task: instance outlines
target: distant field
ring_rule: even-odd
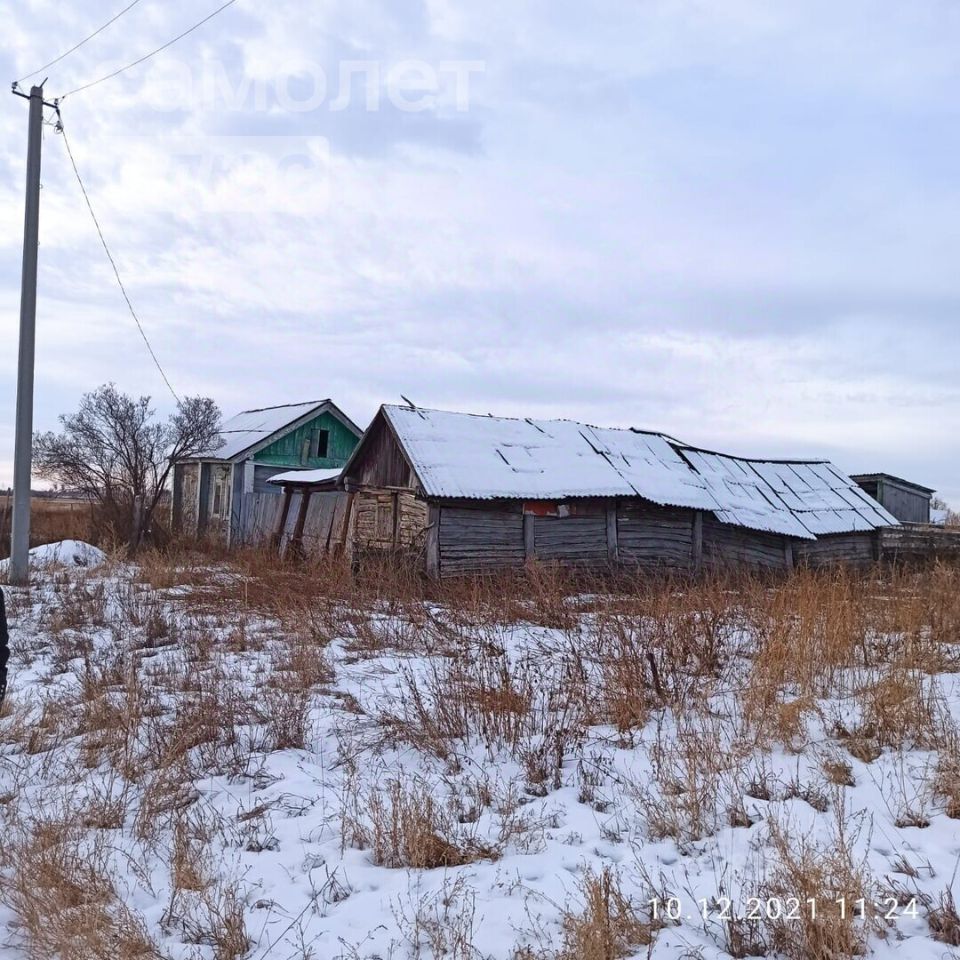
[[[64,539],[89,539],[91,505],[86,501],[40,498],[34,497],[31,502],[31,533],[30,540],[32,546]],[[0,556],[9,556],[12,499],[9,494],[0,494]]]

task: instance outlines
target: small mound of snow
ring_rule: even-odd
[[[82,567],[95,567],[105,561],[106,555],[98,548],[86,542],[77,540],[64,540],[38,546],[29,550],[29,562],[31,567],[56,565]],[[0,561],[0,572],[5,571],[9,565],[9,559]]]

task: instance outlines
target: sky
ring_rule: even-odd
[[[86,90],[69,93],[170,40],[219,5],[220,0],[142,0],[97,37],[47,70],[46,96],[61,96],[66,133],[131,300],[177,394],[213,396],[224,412],[329,397],[361,424],[402,395],[421,406],[504,415],[559,417],[663,431],[692,444],[748,456],[827,457],[849,473],[888,471],[934,488],[960,506],[960,179],[956,169],[960,134],[960,5],[943,0],[896,3],[745,0],[484,1],[446,0],[241,0],[148,62]],[[128,393],[151,395],[161,416],[174,404],[127,310],[69,164],[61,134],[44,130],[37,327],[35,428],[52,429],[86,392],[109,380]],[[0,486],[11,481],[27,118],[27,101],[8,95],[0,112],[0,338]],[[11,81],[53,59],[120,11],[128,0],[0,0],[0,66]]]

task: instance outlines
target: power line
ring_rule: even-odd
[[[130,313],[133,318],[150,355],[168,389],[179,405],[180,398],[172,386],[152,347],[124,286],[114,259],[107,244],[99,222],[93,208],[87,191],[78,169],[62,121],[59,126],[71,164],[102,245],[113,271]]]
[[[61,100],[70,95],[83,91],[107,80],[111,79],[151,58],[185,37],[199,28],[225,9],[233,4],[237,0],[228,0],[205,17],[180,34],[149,53],[108,74],[72,90],[60,97]]]
[[[78,43],[54,59],[14,82],[17,84],[21,83],[25,80],[36,75],[59,62],[69,55],[82,47],[89,41],[94,38],[137,4],[141,0],[133,0],[127,6],[105,23]]]

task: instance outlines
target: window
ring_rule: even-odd
[[[324,429],[318,429],[311,432],[311,457],[322,459],[328,457],[329,439],[329,431]]]
[[[219,518],[224,516],[226,495],[226,481],[222,479],[216,479],[214,484],[212,516]]]

